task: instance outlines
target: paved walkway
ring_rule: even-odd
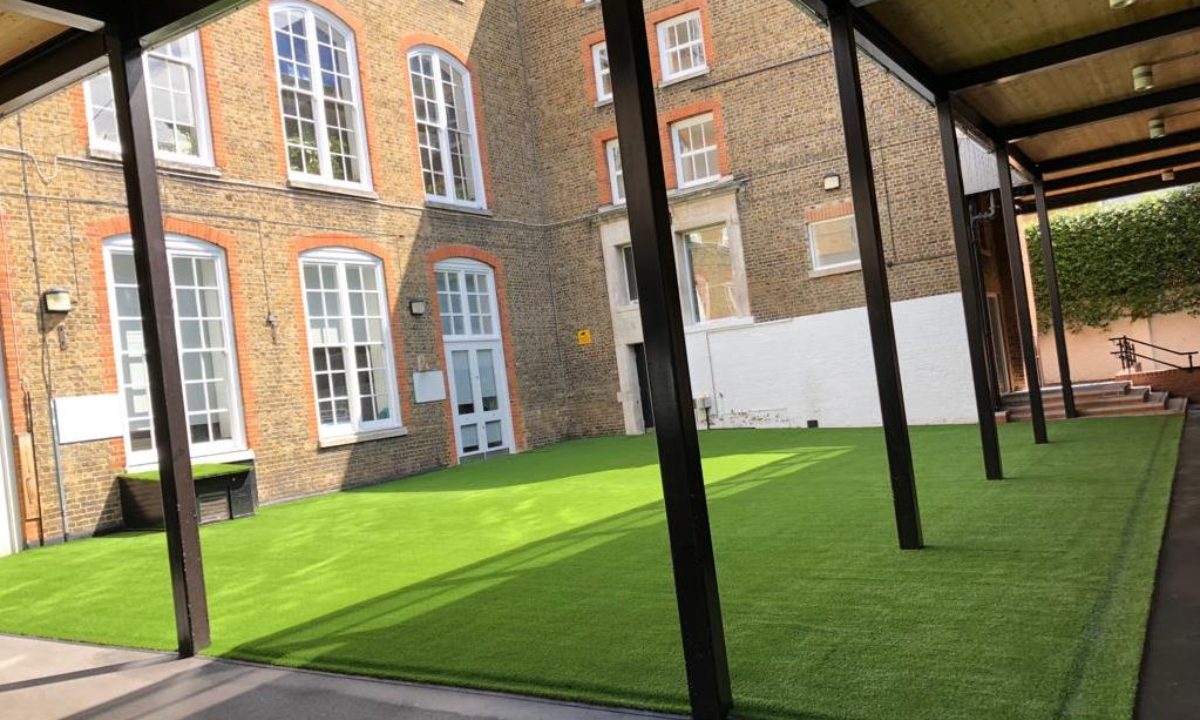
[[[521,697],[351,677],[200,658],[181,660],[172,655],[0,635],[0,717],[27,720],[111,720],[138,719],[239,720],[490,720],[645,720],[670,716],[607,709]]]
[[[1164,539],[1160,554],[1156,584],[1149,620],[1135,715],[1140,720],[1195,720],[1200,717],[1200,407],[1193,405],[1188,411]]]

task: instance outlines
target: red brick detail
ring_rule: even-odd
[[[90,138],[84,89],[82,82],[76,84],[67,91],[70,105],[70,121],[80,149],[81,154],[87,154],[90,147]]]
[[[729,161],[724,122],[719,97],[675,109],[660,115],[660,135],[667,188],[676,188],[678,184],[671,130],[675,123],[709,113],[713,116],[714,131],[716,136],[719,172],[723,176],[729,174]]]
[[[844,200],[806,209],[805,212],[805,222],[810,223],[819,222],[853,215],[854,212],[852,200]]]
[[[364,26],[345,6],[335,0],[306,0],[312,4],[321,8],[335,17],[349,28],[354,38],[360,94],[360,109],[363,121],[366,158],[371,171],[372,187],[377,188],[379,177],[375,160],[379,155],[374,144],[371,117],[374,107],[367,61],[371,56],[366,48]],[[267,63],[269,83],[274,98],[272,104],[279,141],[278,154],[283,179],[288,178],[288,167],[286,159],[286,139],[284,135],[282,114],[274,47],[274,34],[271,21],[270,2],[261,2],[265,42],[264,55]]]
[[[598,180],[598,197],[601,205],[607,205],[613,203],[611,177],[610,179],[606,147],[608,142],[617,138],[617,130],[615,126],[596,132],[593,137],[593,146],[596,169],[596,176]]]
[[[4,380],[7,384],[10,416],[11,420],[10,439],[13,449],[13,474],[16,479],[18,519],[22,521],[24,541],[31,545],[40,545],[43,539],[40,510],[34,518],[26,516],[25,509],[31,507],[27,502],[25,483],[20,480],[26,474],[20,467],[21,459],[16,450],[17,434],[28,431],[30,424],[26,409],[22,380],[23,362],[17,338],[16,309],[13,297],[18,288],[9,259],[8,237],[6,233],[8,218],[0,208],[0,342],[3,348],[5,367]],[[37,486],[36,468],[28,468],[28,474]],[[34,501],[40,508],[40,492],[34,492]]]
[[[1116,375],[1115,379],[1132,382],[1135,386],[1149,385],[1154,391],[1166,391],[1176,397],[1187,397],[1191,403],[1200,403],[1200,371],[1194,371],[1170,369]],[[1179,358],[1185,362],[1187,358]],[[1147,362],[1148,366],[1155,364]]]
[[[247,446],[252,449],[258,445],[259,431],[255,392],[250,365],[250,341],[248,320],[245,314],[248,305],[238,273],[245,267],[240,261],[236,238],[225,232],[205,224],[169,216],[164,216],[164,228],[166,232],[211,243],[224,251],[230,298],[230,308],[237,354],[238,369]],[[128,216],[118,216],[88,224],[85,232],[88,242],[92,247],[92,286],[94,290],[98,321],[105,328],[110,327],[111,311],[108,304],[107,283],[103,252],[103,241],[109,238],[131,233]],[[117,392],[119,388],[113,345],[110,337],[109,342],[101,342],[98,349],[106,392]],[[118,440],[115,446],[114,467],[123,467],[125,463],[123,442]]]
[[[426,255],[429,293],[434,318],[440,318],[439,302],[436,290],[435,268],[437,263],[446,260],[464,258],[476,260],[491,267],[495,276],[498,310],[500,317],[502,347],[504,352],[514,439],[518,450],[526,449],[527,445],[523,421],[511,334],[507,296],[507,286],[503,264],[499,257],[489,252],[473,246],[455,244],[439,246]],[[445,413],[449,438],[448,463],[452,465],[457,464],[456,441],[451,403],[445,402]],[[440,326],[436,336],[436,346],[439,359],[445,365],[445,348]],[[448,382],[449,368],[445,368]]]
[[[311,438],[315,444],[320,438],[316,412],[316,400],[311,381],[312,366],[307,337],[307,317],[305,308],[303,284],[300,272],[300,256],[308,251],[326,248],[345,248],[360,251],[382,261],[387,306],[402,424],[408,424],[411,418],[410,389],[408,384],[401,323],[400,290],[401,275],[396,266],[394,256],[381,244],[358,236],[340,233],[323,233],[299,237],[291,241],[291,265],[290,274],[302,367],[309,373],[310,379],[306,384],[308,425]]]
[[[657,29],[657,25],[666,20],[694,11],[699,11],[705,50],[706,62],[709,68],[715,67],[717,60],[716,48],[713,39],[712,23],[707,0],[687,0],[650,13],[646,14],[646,30],[650,53],[653,80],[657,84],[662,82],[662,72]]]
[[[219,54],[215,46],[212,27],[206,26],[199,29],[199,43],[204,73],[205,93],[207,104],[213,163],[215,167],[226,168],[227,153],[225,143],[226,134],[223,111],[223,99],[220,92],[219,75],[213,67]]]
[[[494,204],[495,199],[492,191],[491,168],[488,150],[483,98],[481,86],[481,75],[467,52],[442,38],[429,34],[418,33],[407,35],[399,41],[400,55],[404,62],[404,80],[398,84],[404,96],[408,98],[408,109],[413,122],[413,133],[411,137],[417,192],[417,197],[424,199],[426,195],[421,167],[415,116],[411,115],[413,104],[407,58],[410,51],[417,46],[430,46],[448,53],[464,66],[471,78],[476,138],[480,156],[481,174],[483,178],[485,204],[490,207]]]
[[[601,30],[586,35],[581,42],[581,50],[585,75],[585,81],[586,93],[590,103],[594,106],[598,101],[593,52],[594,46],[605,41],[605,31]]]

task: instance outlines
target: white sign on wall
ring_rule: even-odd
[[[415,402],[422,403],[440,402],[446,400],[446,388],[443,371],[439,370],[419,372],[413,372],[413,389]]]
[[[63,444],[80,443],[122,437],[124,424],[120,394],[107,394],[55,398],[53,403],[58,432],[58,443]]]

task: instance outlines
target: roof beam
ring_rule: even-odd
[[[1172,155],[1154,158],[1065,177],[1044,181],[1045,190],[1052,192],[1071,189],[1093,184],[1126,178],[1137,175],[1169,169],[1183,165],[1200,163],[1200,150],[1193,150]]]
[[[1145,192],[1192,184],[1200,182],[1200,167],[1175,172],[1175,180],[1165,181],[1158,176],[1143,177],[1123,182],[1054,195],[1048,195],[1046,201],[1048,209],[1058,209],[1107,200]],[[1033,200],[1019,202],[1020,209],[1024,212],[1032,212],[1034,208]]]
[[[1200,98],[1200,82],[1198,82],[1153,92],[1144,93],[1107,103],[1030,121],[1017,123],[1001,127],[999,131],[1007,142],[1015,142],[1026,138],[1102,121],[1130,114]]]
[[[1065,172],[1097,164],[1130,158],[1149,153],[1172,149],[1200,143],[1200,128],[1172,133],[1162,138],[1150,138],[1045,160],[1037,165],[1042,174],[1049,173]]]
[[[106,66],[105,43],[102,35],[78,30],[69,30],[0,66],[0,118],[21,107],[73,84]]]
[[[35,18],[57,24],[91,32],[99,30],[104,26],[103,11],[98,3],[85,0],[0,0],[0,12],[8,12]]]
[[[940,80],[950,92],[960,92],[971,88],[999,83],[1026,74],[1046,70],[1117,50],[1200,29],[1200,7],[1197,7],[1035,50],[945,75]]]

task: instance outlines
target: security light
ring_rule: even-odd
[[[427,303],[425,299],[421,298],[418,298],[409,300],[409,307],[411,315],[416,317],[420,317],[425,315],[427,311]]]
[[[67,288],[56,287],[46,290],[43,294],[44,309],[48,313],[67,313],[71,311],[72,307],[72,301],[70,292]]]
[[[1133,83],[1135,91],[1141,92],[1151,90],[1154,86],[1154,82],[1153,69],[1151,65],[1137,65],[1132,70]]]
[[[841,182],[839,174],[835,173],[831,173],[824,176],[823,181],[823,186],[826,191],[831,191],[840,188]]]
[[[1164,169],[1161,174],[1161,178],[1163,182],[1169,182],[1174,181],[1176,177],[1174,169]]]

